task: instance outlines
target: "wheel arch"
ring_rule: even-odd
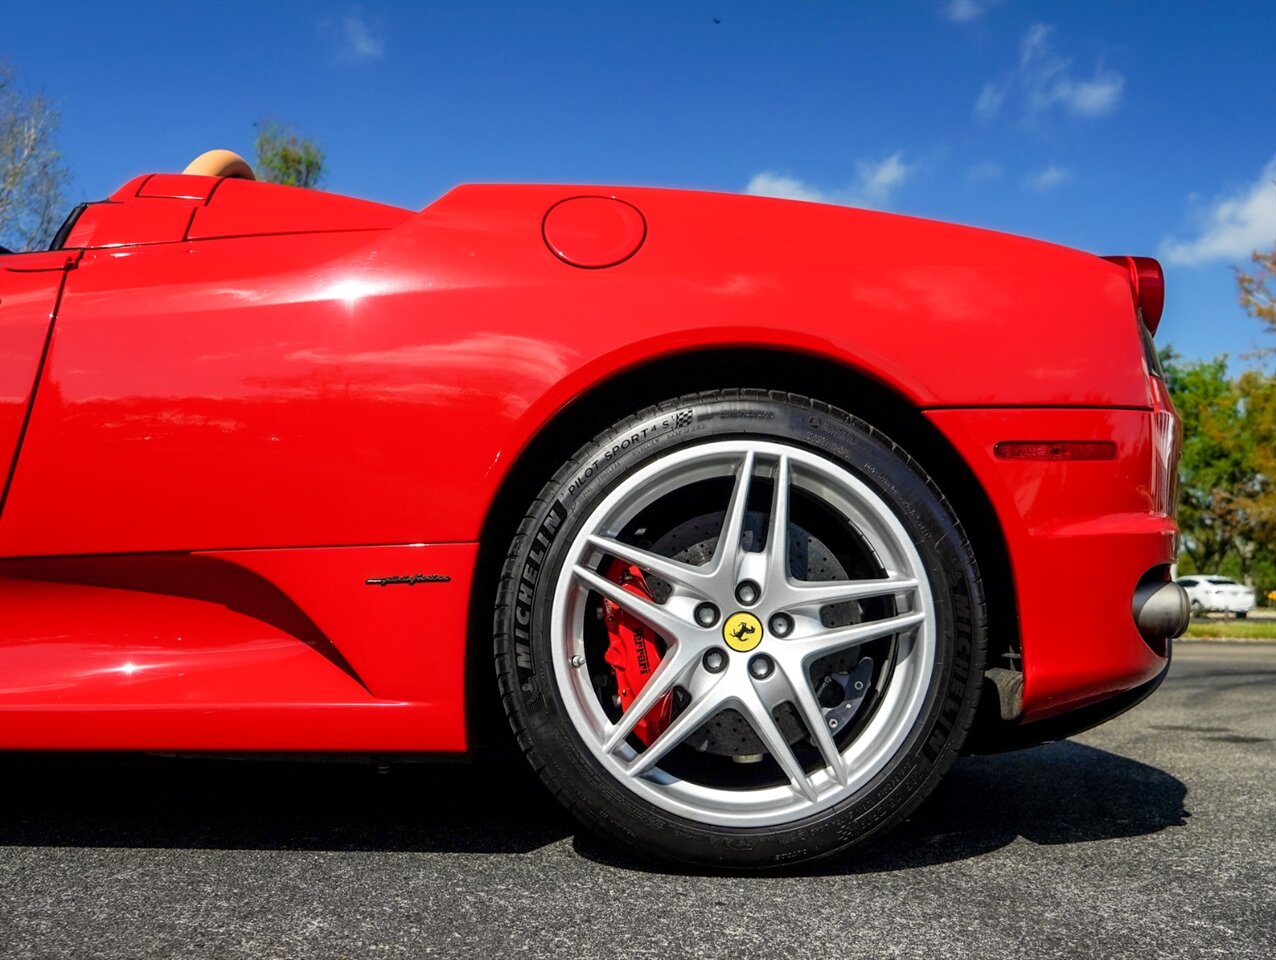
[[[997,514],[973,472],[951,444],[906,397],[858,368],[824,357],[772,348],[727,347],[696,349],[652,359],[619,372],[595,384],[553,414],[515,458],[493,498],[482,525],[471,595],[466,643],[466,723],[471,749],[485,749],[513,741],[499,705],[492,654],[492,603],[506,551],[531,500],[551,475],[588,440],[626,414],[689,392],[688,384],[707,390],[741,385],[800,394],[835,405],[867,422],[903,447],[938,482],[970,539],[985,583],[1013,584],[1008,550]],[[988,666],[1003,666],[1019,649],[1015,590],[987,591],[989,639]]]

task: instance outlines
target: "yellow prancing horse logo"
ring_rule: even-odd
[[[731,649],[741,652],[748,652],[757,647],[763,636],[762,624],[754,615],[744,612],[738,612],[725,620],[722,631],[723,639]]]

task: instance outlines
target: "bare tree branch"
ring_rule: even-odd
[[[36,95],[26,96],[17,89],[11,68],[0,62],[0,246],[18,250],[40,249],[47,244],[60,220],[64,204],[63,191],[68,175],[54,141],[60,121],[57,112],[46,98]]]

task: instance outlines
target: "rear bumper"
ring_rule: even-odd
[[[1104,723],[1132,709],[1157,690],[1169,672],[1172,648],[1167,644],[1165,660],[1160,672],[1149,681],[1089,705],[1033,722],[1013,724],[978,723],[963,748],[965,753],[980,754],[994,753],[1030,747],[1042,743],[1067,738]]]
[[[1016,603],[1023,676],[1022,722],[1031,722],[1087,706],[1150,683],[1166,668],[1169,637],[1146,639],[1135,620],[1136,592],[1150,580],[1165,580],[1177,553],[1177,529],[1166,508],[1172,500],[1173,450],[1161,449],[1169,434],[1158,422],[1163,410],[1035,409],[928,410],[927,416],[960,453],[980,481],[998,515],[1009,555],[1013,584],[985,583],[990,603]],[[993,454],[997,443],[1017,440],[1113,441],[1116,445],[1115,459],[1076,461],[1004,460]]]

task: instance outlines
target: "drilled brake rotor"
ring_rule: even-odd
[[[750,725],[738,711],[728,709],[720,712],[687,737],[685,744],[703,752],[740,758],[755,758],[767,751]],[[651,551],[691,565],[704,565],[712,558],[723,523],[723,512],[702,515],[680,523],[649,546]],[[792,521],[788,527],[788,558],[790,574],[797,580],[845,580],[848,576],[845,568],[823,542]],[[822,621],[829,627],[861,622],[861,611],[858,602],[849,602],[827,607],[822,612]],[[775,714],[779,727],[791,745],[803,740],[806,733],[791,705],[785,703]],[[860,657],[857,652],[850,650],[816,663],[816,681],[835,671],[850,672]],[[767,516],[751,511],[747,516],[742,541],[746,550],[761,549]],[[669,584],[649,575],[648,586],[656,601],[665,602],[671,591]]]

